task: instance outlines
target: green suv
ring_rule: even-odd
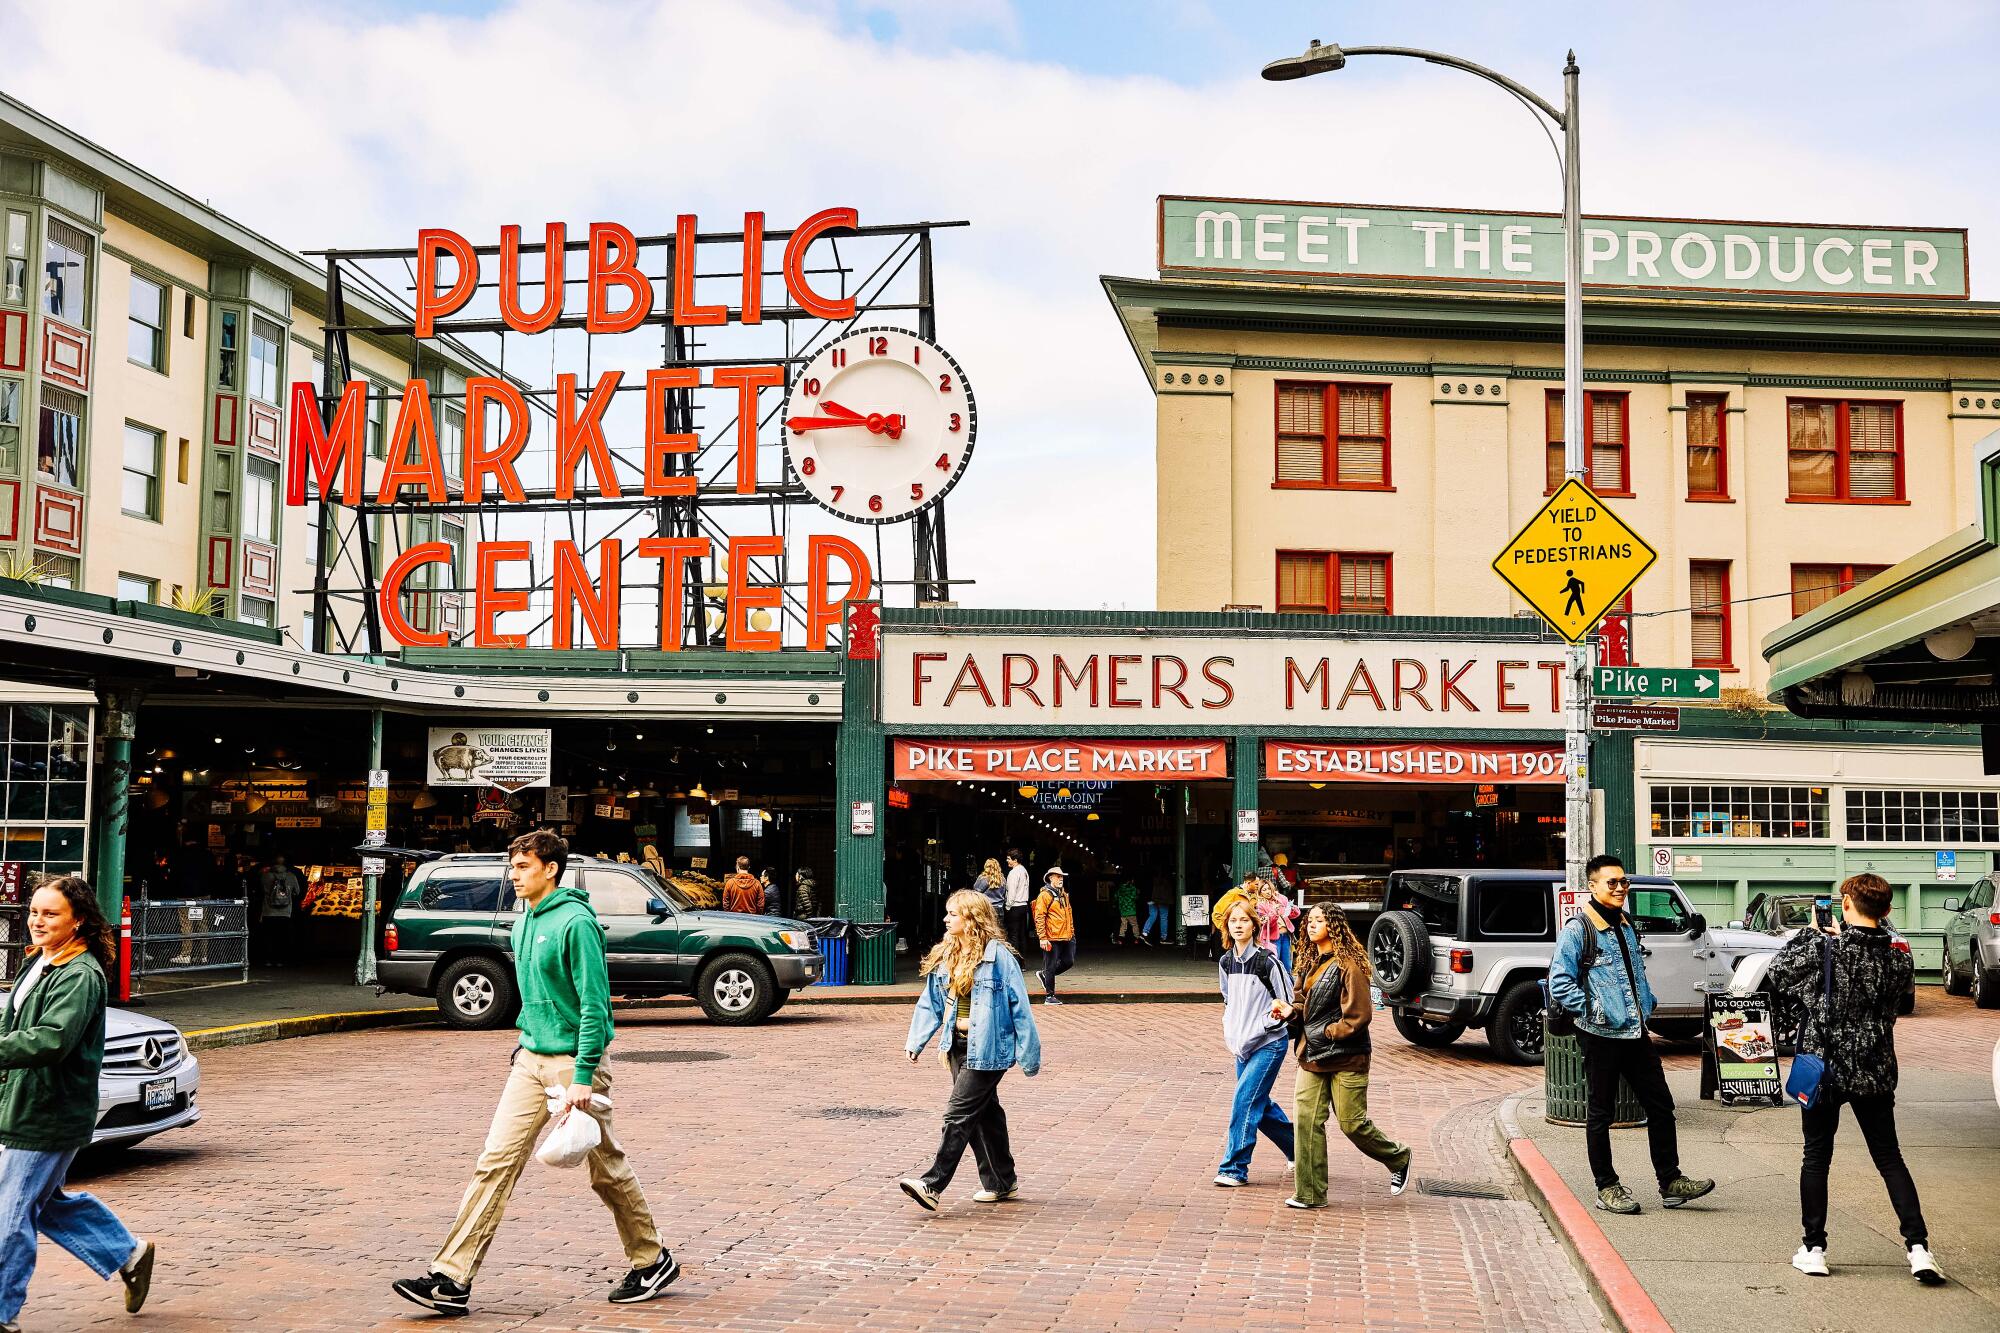
[[[614,997],[692,994],[712,1021],[728,1024],[757,1023],[776,1011],[795,989],[817,981],[822,961],[807,925],[794,920],[695,908],[670,884],[638,865],[571,856],[560,883],[582,888],[605,930],[609,979]],[[471,1029],[496,1029],[512,1022],[519,1007],[509,937],[519,908],[504,854],[441,855],[417,863],[398,898],[386,908],[377,973],[382,990],[435,997],[448,1024]]]

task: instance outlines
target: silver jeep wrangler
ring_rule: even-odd
[[[1376,981],[1398,1031],[1413,1044],[1434,1049],[1451,1044],[1471,1026],[1484,1026],[1490,1046],[1508,1062],[1542,1064],[1546,1031],[1543,989],[1557,939],[1560,873],[1550,870],[1398,870],[1389,878],[1382,912],[1369,930],[1367,946]],[[1668,1040],[1692,1040],[1701,1036],[1707,992],[1724,993],[1737,958],[1723,956],[1705,921],[1670,878],[1634,876],[1626,905],[1639,934],[1648,982],[1659,1003],[1650,1029]]]

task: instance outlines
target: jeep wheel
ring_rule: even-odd
[[[1947,996],[1963,996],[1969,993],[1972,967],[1968,967],[1966,975],[1962,977],[1951,962],[1948,945],[1944,951],[1942,975],[1942,988]],[[1970,949],[1967,962],[1971,961]]]
[[[1431,958],[1430,938],[1424,923],[1414,912],[1394,911],[1381,914],[1370,928],[1367,945],[1377,984],[1385,996],[1404,999],[1419,994],[1430,980]]]
[[[1917,999],[1914,983],[1902,996],[1898,1001],[1897,1012],[1899,1016],[1908,1016],[1914,1012]]]
[[[696,997],[708,1018],[717,1024],[742,1025],[760,1022],[774,1010],[778,989],[770,969],[762,960],[750,954],[732,953],[716,958],[702,969],[695,990]]]
[[[1490,1046],[1508,1062],[1523,1065],[1540,1065],[1545,1059],[1545,1005],[1538,980],[1527,980],[1515,983],[1501,997],[1488,1024],[1487,1033]]]
[[[1413,1045],[1429,1049],[1438,1049],[1449,1046],[1465,1033],[1467,1025],[1464,1021],[1430,1021],[1417,1014],[1396,1010],[1392,1016],[1395,1029]]]
[[[440,1012],[449,1025],[465,1029],[482,1030],[503,1027],[513,1019],[518,1001],[512,971],[502,960],[472,956],[453,963],[440,978],[437,988],[437,1001]]]
[[[1984,1009],[2000,1009],[2000,972],[1980,965],[1978,958],[1975,953],[1972,958],[1972,997],[1977,1008]]]

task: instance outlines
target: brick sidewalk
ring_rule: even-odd
[[[1164,1328],[1593,1329],[1602,1326],[1581,1281],[1531,1205],[1519,1199],[1495,1152],[1490,1109],[1503,1095],[1535,1085],[1537,1073],[1497,1064],[1476,1037],[1445,1053],[1415,1051],[1382,1025],[1372,1108],[1389,1133],[1418,1143],[1418,1189],[1391,1200],[1382,1170],[1335,1142],[1333,1210],[1286,1211],[1283,1178],[1262,1153],[1244,1191],[1211,1186],[1231,1084],[1215,1012],[1180,1004],[1036,1008],[1048,1053],[1043,1076],[1004,1084],[1025,1201],[989,1209],[968,1202],[976,1181],[969,1159],[941,1214],[922,1214],[892,1184],[930,1158],[946,1081],[933,1061],[912,1067],[898,1053],[908,1015],[890,1008],[789,1009],[763,1029],[721,1029],[677,1010],[621,1016],[617,1069],[620,1130],[686,1273],[666,1300],[614,1308],[602,1296],[621,1271],[611,1225],[581,1175],[530,1165],[474,1294],[473,1328],[1110,1329]],[[163,1247],[156,1294],[142,1321],[154,1330],[407,1328],[423,1316],[387,1291],[393,1277],[420,1272],[455,1209],[503,1075],[510,1035],[411,1030],[347,1034],[209,1053],[204,1059],[205,1119],[81,1180]],[[46,1248],[23,1321],[30,1330],[125,1323],[115,1286],[100,1286],[63,1253]],[[654,1064],[646,1056],[696,1052],[724,1057]],[[1445,1197],[1437,1186],[1493,1197]]]

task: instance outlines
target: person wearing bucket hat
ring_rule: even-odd
[[[1059,864],[1046,871],[1042,888],[1033,905],[1033,919],[1043,958],[1041,976],[1045,990],[1044,1004],[1061,1004],[1056,994],[1056,977],[1074,966],[1076,949],[1073,907],[1065,886],[1066,876]]]

